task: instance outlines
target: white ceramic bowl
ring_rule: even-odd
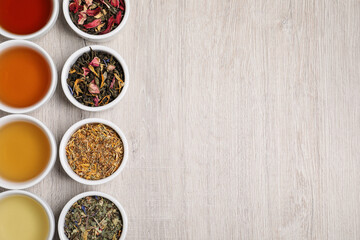
[[[49,234],[47,238],[47,240],[53,240],[54,233],[55,229],[55,222],[54,215],[50,207],[46,202],[36,195],[26,191],[18,190],[10,190],[12,191],[7,191],[0,193],[0,199],[3,199],[10,196],[17,195],[23,195],[31,198],[38,202],[43,208],[46,212],[48,217],[49,223]]]
[[[57,18],[59,14],[59,4],[58,0],[52,0],[53,4],[53,10],[51,15],[46,25],[42,28],[36,32],[31,34],[23,35],[16,34],[9,32],[4,29],[0,27],[0,34],[6,37],[11,39],[24,40],[32,40],[40,37],[44,35],[53,27],[56,22]]]
[[[10,115],[0,118],[0,128],[5,125],[12,122],[17,121],[26,121],[34,124],[38,126],[45,133],[48,138],[50,145],[51,152],[50,154],[50,158],[46,167],[40,175],[32,179],[25,182],[15,182],[9,181],[0,177],[0,187],[8,189],[22,189],[31,187],[43,180],[53,167],[55,163],[57,154],[57,149],[55,140],[53,135],[49,129],[40,121],[36,118],[25,115],[17,114],[13,114],[15,115]]]
[[[61,77],[61,82],[62,88],[66,96],[71,103],[82,110],[94,112],[106,110],[111,108],[115,106],[124,96],[128,88],[129,84],[129,71],[126,63],[122,57],[114,50],[105,46],[93,45],[94,46],[89,46],[79,49],[68,58],[63,67]],[[119,62],[123,69],[124,73],[124,85],[122,90],[115,100],[103,106],[93,107],[86,106],[77,101],[72,95],[68,87],[67,80],[69,71],[74,63],[76,62],[78,58],[86,52],[90,51],[90,47],[95,51],[102,51],[110,54],[116,58]]]
[[[128,143],[126,137],[118,126],[111,122],[103,119],[95,118],[89,118],[80,121],[71,126],[64,135],[61,141],[59,148],[59,156],[61,164],[66,173],[73,179],[78,182],[87,185],[96,185],[103,184],[110,181],[120,174],[120,173],[124,168],[127,162],[128,158]],[[120,137],[123,143],[124,150],[124,154],[123,159],[119,167],[113,174],[106,178],[98,180],[89,180],[82,178],[75,173],[70,166],[66,154],[66,146],[71,137],[78,129],[84,125],[91,123],[101,123],[112,128],[114,130],[115,130]]]
[[[121,22],[117,28],[116,28],[112,31],[106,34],[100,35],[94,35],[86,33],[79,29],[72,21],[70,17],[69,8],[69,0],[64,0],[63,3],[63,13],[67,23],[71,27],[73,31],[81,37],[90,41],[97,42],[102,42],[110,40],[116,36],[125,25],[128,19],[130,11],[130,5],[129,0],[124,0],[125,6],[125,13]]]
[[[79,200],[85,197],[92,196],[99,196],[107,199],[114,203],[119,210],[122,217],[123,225],[122,233],[119,239],[117,240],[124,240],[126,236],[128,227],[128,221],[126,213],[124,209],[120,203],[113,197],[107,194],[100,192],[95,191],[91,191],[89,192],[85,192],[78,195],[71,199],[64,207],[59,217],[58,224],[58,232],[60,239],[61,240],[68,240],[64,232],[64,227],[65,217],[67,213],[73,204]]]
[[[2,52],[7,49],[14,47],[28,47],[36,51],[42,55],[44,57],[48,64],[51,72],[51,83],[48,90],[46,94],[40,101],[33,105],[28,107],[22,108],[17,108],[9,106],[5,104],[0,101],[0,110],[11,113],[25,113],[33,111],[38,108],[44,104],[51,98],[55,91],[57,84],[57,71],[54,63],[52,59],[48,53],[42,48],[38,45],[32,42],[24,40],[10,40],[0,44],[0,52]]]

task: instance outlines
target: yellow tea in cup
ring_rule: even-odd
[[[0,178],[13,182],[24,182],[32,179],[40,175],[46,167],[49,161],[51,153],[51,146],[48,138],[44,131],[40,127],[33,123],[25,121],[14,121],[6,124],[0,127]]]
[[[30,197],[23,195],[11,195],[0,199],[0,240],[45,240],[48,238],[50,225],[47,213],[40,203]]]

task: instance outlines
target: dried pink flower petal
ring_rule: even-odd
[[[87,5],[87,6],[91,6],[93,4],[93,0],[85,0],[85,1]]]
[[[89,85],[88,88],[89,92],[93,94],[99,94],[100,92],[99,88],[98,87],[95,82],[95,78]]]
[[[111,16],[108,21],[107,28],[102,32],[100,33],[102,34],[106,34],[110,32],[113,25],[115,21],[114,17],[112,16]]]
[[[77,13],[79,10],[81,2],[81,0],[76,0],[69,5],[69,10],[72,12]]]
[[[78,15],[78,23],[79,25],[83,25],[86,19],[87,19],[87,15],[83,12],[80,12]]]
[[[86,76],[90,73],[90,69],[83,67],[82,68],[84,72],[84,74],[83,72],[84,76]]]
[[[99,104],[99,99],[97,95],[96,96],[94,99],[94,105],[97,107]]]
[[[97,26],[101,24],[101,19],[97,19],[89,23],[84,25],[84,27],[88,29],[97,27]]]
[[[116,67],[114,65],[108,64],[107,69],[109,71],[113,71]]]
[[[90,63],[91,66],[98,67],[100,64],[100,58],[96,57],[94,57],[94,58]]]
[[[90,16],[96,16],[101,10],[101,8],[100,7],[96,7],[98,8],[92,10],[88,9],[86,12],[87,15]]]
[[[120,24],[122,18],[122,14],[120,10],[116,16],[115,24],[116,22],[116,24]]]
[[[115,81],[115,77],[114,77],[110,85],[110,89],[112,89],[114,87]]]
[[[120,0],[120,4],[119,8],[124,11],[125,9],[125,4],[123,0]]]
[[[120,3],[119,0],[110,0],[111,5],[118,8]]]

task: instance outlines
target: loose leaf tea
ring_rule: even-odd
[[[110,32],[117,27],[118,27],[122,20],[125,12],[125,4],[123,0],[71,0],[69,5],[69,9],[70,17],[72,21],[78,28],[86,33],[94,35],[99,35],[106,34]]]
[[[67,81],[70,92],[76,100],[86,106],[94,107],[103,106],[113,101],[121,92],[124,86],[124,72],[122,67],[118,60],[116,59],[110,54],[100,51],[93,51],[90,47],[90,51],[85,53],[80,57],[77,60],[70,69]]]
[[[116,240],[120,238],[123,226],[121,213],[114,203],[107,199],[99,196],[89,196],[79,200],[72,205],[65,217],[64,231],[69,240]]]
[[[76,131],[71,137],[66,147],[66,155],[70,166],[75,173],[81,177],[88,180],[97,180],[105,178],[113,174],[119,167],[124,156],[123,142],[116,132],[111,128],[103,124],[86,124]]]

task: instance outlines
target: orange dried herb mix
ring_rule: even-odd
[[[123,142],[116,132],[111,128],[103,124],[96,123],[94,124],[87,124],[83,126],[74,133],[68,142],[66,148],[66,154],[69,164],[74,172],[81,177],[88,180],[99,180],[110,176],[119,168],[124,156]]]
[[[93,51],[90,47],[90,51],[85,53],[76,60],[69,72],[67,82],[69,90],[72,95],[77,101],[86,106],[93,107],[103,106],[113,101],[121,92],[124,86],[124,72],[120,63],[111,54],[100,51]]]

